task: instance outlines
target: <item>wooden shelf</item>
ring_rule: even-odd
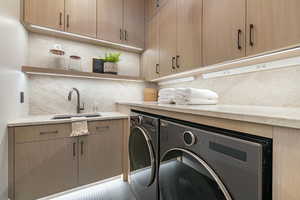
[[[46,75],[50,76],[67,77],[79,78],[94,79],[103,79],[121,81],[130,81],[143,82],[146,81],[138,77],[120,75],[106,74],[88,72],[84,72],[67,70],[58,69],[50,68],[35,67],[27,66],[22,66],[22,72],[26,73],[27,74],[31,74]]]

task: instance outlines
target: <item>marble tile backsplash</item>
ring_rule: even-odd
[[[93,58],[97,58],[104,57],[105,53],[116,52],[121,52],[121,59],[118,65],[120,75],[140,76],[140,56],[139,54],[122,51],[91,44],[64,39],[56,37],[48,36],[43,35],[34,33],[29,33],[29,42],[28,65],[35,67],[43,67],[58,68],[69,65],[69,56],[75,54],[81,57],[82,59],[81,63],[83,71],[88,72],[92,72],[92,68]],[[64,59],[60,58],[49,53],[49,50],[53,48],[55,44],[60,44],[66,53]]]
[[[67,97],[70,89],[74,87],[80,90],[81,97],[81,102],[85,103],[85,108],[84,112],[105,112],[116,111],[116,101],[141,101],[143,98],[143,90],[146,86],[146,83],[136,82],[101,80],[64,78],[45,76],[35,76],[29,76],[29,94],[30,92],[29,101],[30,101],[29,108],[29,115],[61,114],[70,113],[76,113],[77,98],[75,92],[71,102],[68,101]]]
[[[207,79],[203,79],[202,77],[197,77],[196,81],[164,86],[165,87],[190,87],[210,89],[218,93],[220,98],[219,101],[220,104],[253,105],[260,106],[272,106],[295,107],[300,107],[300,86],[299,82],[300,72],[300,66],[295,66],[293,67],[285,68],[266,71],[262,71],[231,76]]]

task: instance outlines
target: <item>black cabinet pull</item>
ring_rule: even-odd
[[[250,42],[250,46],[254,46],[253,34],[255,33],[253,33],[254,29],[254,25],[252,24],[250,24],[250,34],[249,38]]]
[[[240,28],[238,31],[238,36],[237,47],[240,51],[242,49],[241,42],[240,44],[241,40],[240,42],[242,31]]]
[[[180,56],[178,54],[176,57],[176,67],[179,68],[180,68],[179,60]]]
[[[128,33],[126,29],[125,31],[125,41],[129,40],[128,39]]]
[[[174,57],[172,57],[172,68],[173,70],[176,69],[175,66],[175,62],[176,58]]]
[[[40,135],[47,135],[54,134],[58,134],[58,133],[57,129],[56,131],[50,131],[40,132]]]
[[[156,64],[156,74],[159,74],[159,64]]]
[[[66,25],[68,29],[70,26],[70,17],[68,13],[67,15],[67,25]]]
[[[159,8],[160,6],[160,1],[158,0],[156,2],[156,7]]]
[[[62,26],[62,12],[60,12],[59,17],[59,25]]]
[[[120,40],[123,40],[123,31],[124,30],[120,29]]]
[[[77,156],[76,155],[76,142],[74,142],[73,145],[73,157]]]
[[[84,148],[83,150],[84,146],[84,141],[81,141],[81,155],[85,154],[84,153]]]

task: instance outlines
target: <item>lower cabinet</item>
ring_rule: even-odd
[[[78,137],[70,137],[71,129],[71,124],[65,124],[47,125],[10,128],[9,133],[9,198],[12,200],[31,200],[43,197],[83,185],[95,182],[122,174],[122,149],[123,127],[123,120],[113,120],[109,121],[101,121],[89,122],[90,135]]]

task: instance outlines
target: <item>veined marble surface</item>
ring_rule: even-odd
[[[80,90],[81,102],[85,104],[85,110],[82,112],[111,112],[116,111],[116,101],[139,101],[143,100],[143,91],[147,84],[138,82],[128,82],[104,80],[81,79],[75,78],[54,77],[33,75],[29,77],[29,115],[38,115],[76,113],[77,98],[76,93],[73,93],[72,100],[70,103],[67,98],[69,91],[74,87]]]
[[[145,108],[161,110],[166,111],[177,112],[196,115],[227,119],[263,124],[275,126],[279,126],[300,129],[300,108],[282,107],[253,106],[239,105],[186,105],[164,104],[159,104],[156,102],[131,101],[127,102],[118,102],[118,104],[128,106]]]
[[[8,127],[28,126],[33,125],[56,124],[63,123],[68,123],[72,122],[72,119],[59,119],[57,120],[51,119],[55,116],[53,115],[42,115],[40,116],[30,116],[18,119],[11,121],[8,122]],[[102,112],[98,114],[102,115],[98,117],[85,118],[81,118],[81,119],[85,119],[88,121],[95,121],[106,120],[121,119],[125,119],[129,117],[130,116],[121,113],[115,112]]]

